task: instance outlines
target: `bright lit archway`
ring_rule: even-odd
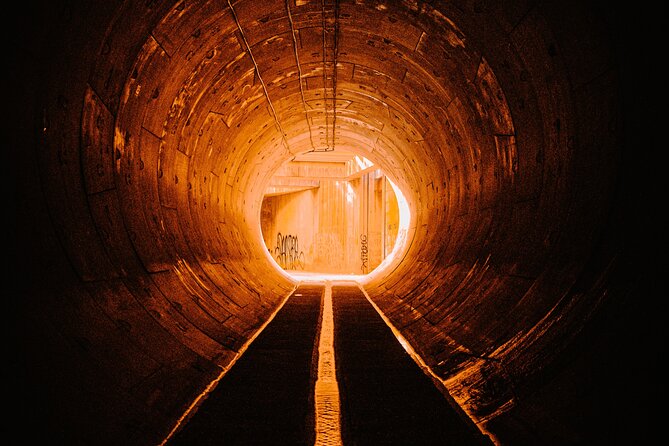
[[[269,182],[262,201],[260,222],[262,235],[267,251],[277,268],[290,276],[301,280],[334,276],[359,279],[386,267],[405,246],[410,219],[410,212],[406,198],[397,185],[377,166],[367,158],[347,151],[321,151],[306,153],[295,157],[282,165]]]

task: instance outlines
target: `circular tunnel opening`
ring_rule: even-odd
[[[315,278],[327,275],[345,275],[350,278],[367,276],[381,266],[390,264],[393,258],[404,249],[410,214],[406,200],[400,189],[371,161],[363,156],[344,150],[322,150],[303,153],[284,163],[272,176],[263,196],[260,220],[261,231],[268,253],[277,266],[296,278]]]

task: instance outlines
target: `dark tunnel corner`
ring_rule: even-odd
[[[659,160],[666,144],[661,130],[666,125],[662,121],[657,87],[666,83],[657,67],[662,38],[657,14],[645,9],[594,1],[593,5],[606,21],[614,46],[620,82],[622,142],[619,157],[619,171],[607,217],[599,232],[597,241],[571,293],[602,293],[602,304],[569,346],[549,365],[532,379],[516,397],[516,406],[488,423],[487,427],[502,444],[516,445],[551,444],[603,445],[614,444],[650,444],[656,442],[663,425],[662,414],[656,409],[666,397],[665,373],[661,365],[667,350],[665,341],[667,321],[666,293],[663,279],[666,275],[666,227],[662,208],[667,201],[662,164]]]

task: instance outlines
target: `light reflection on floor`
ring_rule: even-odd
[[[362,282],[368,275],[342,274],[333,274],[313,272],[297,271],[286,271],[289,276],[295,280],[303,282],[313,282],[324,283],[329,281],[332,282],[350,281],[358,283]]]
[[[342,446],[340,420],[340,407],[339,392],[336,374],[334,343],[334,324],[331,283],[326,281],[323,298],[323,305],[319,343],[318,376],[315,386],[315,401],[316,437],[315,446]]]

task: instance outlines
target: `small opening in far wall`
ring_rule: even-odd
[[[290,273],[366,275],[383,263],[394,251],[403,227],[408,226],[408,208],[401,193],[379,167],[366,158],[350,152],[331,151],[305,153],[287,162],[275,173],[265,191],[261,209],[261,230],[267,251],[278,267]]]

